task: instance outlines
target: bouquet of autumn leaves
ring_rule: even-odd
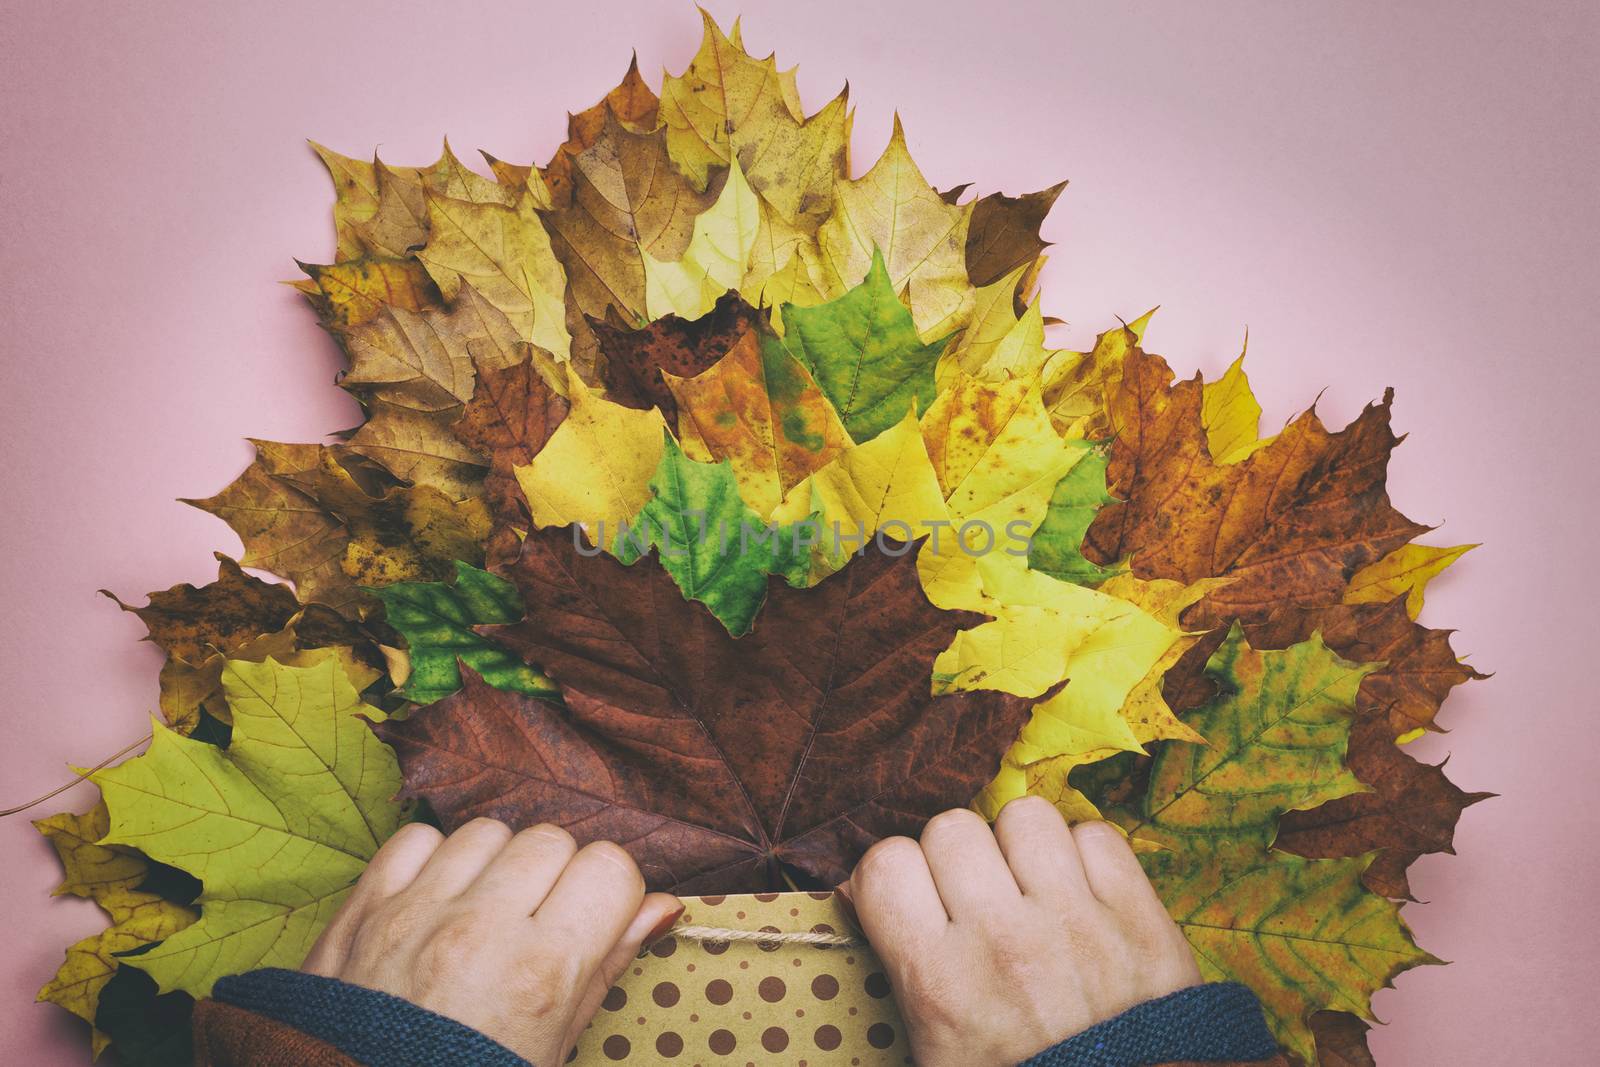
[[[900,129],[866,175],[850,180],[846,94],[807,118],[792,77],[707,21],[701,52],[656,95],[634,69],[600,104],[570,118],[570,138],[542,168],[489,159],[493,181],[445,155],[426,169],[362,162],[318,148],[335,181],[338,258],[298,282],[349,359],[339,384],[360,400],[366,420],[334,444],[261,443],[243,476],[200,506],[229,522],[246,548],[210,585],[157,592],[137,612],[167,656],[149,751],[92,775],[104,797],[91,811],[40,820],[68,872],[61,889],[100,902],[112,926],[75,946],[42,994],[86,1018],[129,1064],[185,1063],[188,1007],[222,975],[298,963],[374,851],[405,819],[551,821],[630,848],[653,887],[691,894],[830,887],[875,838],[916,831],[934,811],[968,802],[987,815],[1026,792],[1050,797],[1070,819],[1107,818],[1126,830],[1209,979],[1238,979],[1257,991],[1284,1049],[1303,1062],[1365,1062],[1370,993],[1424,961],[1398,913],[1413,858],[1447,850],[1466,795],[1398,745],[1427,728],[1451,687],[1472,677],[1441,632],[1416,624],[1426,581],[1464,551],[1411,544],[1425,530],[1389,506],[1389,397],[1333,433],[1310,410],[1267,439],[1240,363],[1216,382],[1182,381],[1142,344],[1149,316],[1108,329],[1089,352],[1050,350],[1034,286],[1044,247],[1038,228],[1061,187],[1016,198],[935,191],[912,162]]]

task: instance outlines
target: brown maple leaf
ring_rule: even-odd
[[[593,320],[589,322],[599,343],[602,360],[601,378],[608,399],[634,409],[660,408],[669,427],[677,424],[677,401],[661,376],[663,371],[681,378],[694,377],[712,366],[758,323],[762,315],[732,290],[720,297],[710,312],[693,321],[669,314],[637,330],[621,325]]]
[[[459,442],[489,459],[490,469],[484,480],[484,494],[497,526],[509,523],[526,527],[525,504],[512,467],[529,464],[566,416],[570,406],[566,398],[554,389],[531,355],[520,363],[497,369],[479,369],[473,395],[452,430]]]
[[[1396,745],[1382,717],[1359,721],[1352,730],[1346,765],[1373,791],[1339,798],[1307,811],[1291,811],[1281,818],[1275,847],[1308,858],[1335,858],[1379,852],[1362,877],[1365,885],[1373,891],[1397,899],[1411,899],[1406,868],[1423,853],[1453,853],[1453,832],[1463,809],[1494,794],[1465,792],[1448,780],[1441,765],[1422,764]]]
[[[691,239],[696,217],[714,203],[721,187],[717,181],[698,191],[669,158],[665,129],[642,133],[631,131],[616,115],[606,114],[595,140],[575,156],[564,157],[568,195],[553,208],[540,213],[556,256],[565,266],[570,296],[587,316],[604,317],[612,307],[625,318],[643,321],[646,316],[645,257],[671,261],[682,257]]]
[[[1034,262],[1049,244],[1039,235],[1044,219],[1067,184],[1064,180],[1050,188],[1014,197],[994,192],[975,201],[965,249],[967,270],[971,284],[976,288],[995,282],[1017,267]]]
[[[978,614],[935,610],[921,590],[912,551],[895,556],[873,549],[813,589],[795,589],[774,578],[753,633],[736,641],[704,607],[686,598],[654,560],[626,567],[608,555],[580,555],[570,528],[534,531],[505,576],[516,583],[530,610],[524,622],[483,630],[543,668],[563,689],[565,708],[494,690],[469,677],[463,692],[380,730],[399,756],[409,791],[426,797],[447,828],[486,814],[520,827],[546,820],[566,827],[582,840],[616,839],[634,854],[652,887],[685,893],[783,889],[786,872],[807,887],[825,888],[842,880],[867,846],[885,835],[916,833],[931,814],[967,802],[990,777],[1033,702],[993,691],[931,696],[930,665],[958,629],[982,621]]]
[[[636,52],[624,77],[601,101],[582,111],[568,116],[568,140],[559,147],[543,172],[553,202],[558,205],[568,203],[572,195],[572,169],[574,158],[598,141],[607,120],[611,118],[636,131],[649,131],[657,126],[659,99],[639,74]]]
[[[1389,393],[1343,430],[1330,434],[1312,409],[1299,417],[1268,444],[1240,463],[1219,466],[1210,456],[1201,416],[1202,378],[1175,383],[1165,360],[1136,348],[1128,353],[1110,415],[1115,438],[1108,473],[1109,491],[1121,500],[1100,510],[1083,543],[1086,557],[1105,566],[1130,558],[1136,576],[1192,582],[1213,576],[1233,579],[1186,612],[1183,622],[1194,629],[1219,627],[1231,619],[1256,620],[1282,605],[1311,607],[1338,603],[1351,575],[1428,529],[1395,511],[1386,492],[1386,461],[1398,441],[1389,427]]]
[[[1311,858],[1349,857],[1378,852],[1363,879],[1369,890],[1398,899],[1410,899],[1406,868],[1423,853],[1453,852],[1453,832],[1463,809],[1494,794],[1464,792],[1448,780],[1441,765],[1421,764],[1395,743],[1396,737],[1420,728],[1434,728],[1434,717],[1453,686],[1483,676],[1456,658],[1447,633],[1422,626],[1408,617],[1404,595],[1386,604],[1337,605],[1318,609],[1283,608],[1243,628],[1252,648],[1285,649],[1319,632],[1331,650],[1352,662],[1382,662],[1385,666],[1364,678],[1357,697],[1356,716],[1347,752],[1347,766],[1371,791],[1338,798],[1311,810],[1290,812],[1282,817],[1276,847]],[[1163,678],[1163,693],[1169,704],[1179,712],[1201,706],[1214,695],[1215,685],[1202,670],[1226,634],[1220,629],[1204,636]]]
[[[245,573],[238,563],[220,552],[214,554],[219,564],[218,580],[199,588],[187,582],[150,594],[146,607],[130,606],[105,589],[100,592],[114,600],[123,610],[136,614],[146,626],[149,639],[169,654],[195,666],[217,651],[230,652],[246,641],[282,629],[300,609],[292,590],[286,585],[268,583]]]
[[[1375,1061],[1368,1047],[1367,1039],[1371,1026],[1357,1016],[1347,1012],[1321,1011],[1311,1015],[1311,1028],[1316,1041],[1318,1067],[1375,1067]]]

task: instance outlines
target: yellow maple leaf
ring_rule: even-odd
[[[920,422],[913,407],[901,421],[864,443],[852,445],[791,489],[770,518],[780,523],[796,523],[816,514],[825,534],[813,554],[811,582],[818,581],[841,568],[848,560],[856,539],[867,540],[886,528],[897,539],[918,536],[930,519],[948,521],[943,493],[924,444]]]
[[[1173,580],[1143,580],[1124,572],[1100,584],[1097,593],[1138,609],[1143,617],[1127,622],[1112,621],[1113,630],[1097,636],[1102,643],[1124,636],[1131,641],[1130,649],[1113,648],[1111,659],[1095,658],[1096,645],[1085,645],[1075,654],[1079,660],[1067,670],[1069,682],[1063,690],[1034,708],[1032,717],[1006,755],[995,778],[977,797],[973,806],[991,820],[1008,801],[1024,795],[1039,795],[1051,800],[1070,822],[1099,818],[1097,808],[1067,781],[1070,771],[1125,751],[1144,752],[1144,744],[1167,740],[1201,743],[1203,738],[1174,715],[1161,692],[1163,677],[1200,636],[1183,633],[1178,620],[1181,612],[1227,579],[1207,579],[1187,586]],[[1150,653],[1163,644],[1165,648],[1152,659]],[[1141,664],[1146,665],[1142,675],[1133,677]],[[1054,597],[1060,590],[1040,590]]]
[[[1243,368],[1246,353],[1242,352],[1219,380],[1205,384],[1202,395],[1202,422],[1206,431],[1208,451],[1218,464],[1231,464],[1240,462],[1268,443],[1272,438],[1259,438],[1260,405],[1254,396]]]
[[[681,76],[665,76],[658,110],[672,157],[700,188],[705,188],[711,168],[737,162],[743,166],[753,188],[790,224],[812,233],[832,209],[835,184],[846,175],[851,118],[845,90],[809,120],[804,118],[792,72],[779,72],[773,57],[758,61],[745,52],[736,21],[731,38],[724,35],[709,14],[702,10],[704,30],[701,48]]]
[[[838,296],[859,283],[869,270],[875,250],[881,250],[894,291],[905,294],[919,334],[929,341],[966,325],[975,298],[966,271],[965,248],[973,205],[948,205],[926,181],[908,151],[900,121],[896,115],[891,141],[871,169],[858,180],[842,182],[836,192],[836,208],[818,232],[824,296]]]
[[[976,291],[971,319],[961,336],[942,356],[937,373],[941,385],[945,385],[956,372],[993,380],[1008,374],[1023,376],[1039,373],[1054,353],[1044,347],[1044,323],[1040,303],[1035,300],[1019,318],[1015,311],[1015,298],[1025,276],[1032,268],[1031,262],[1018,267],[994,282]]]
[[[1352,576],[1343,596],[1343,604],[1388,602],[1404,594],[1408,613],[1414,619],[1419,617],[1424,604],[1424,592],[1428,583],[1467,552],[1479,546],[1472,544],[1444,548],[1407,543],[1376,562],[1358,571]]]
[[[1144,332],[1156,309],[1152,309],[1133,321],[1101,334],[1089,352],[1060,351],[1052,354],[1042,373],[1044,401],[1054,425],[1065,437],[1096,441],[1107,440],[1113,433],[1109,412],[1111,401],[1122,381],[1124,362],[1129,351],[1141,343]]]
[[[73,895],[94,900],[112,920],[108,928],[71,945],[55,975],[38,993],[37,999],[58,1004],[91,1024],[92,1054],[97,1058],[109,1044],[109,1037],[93,1027],[101,992],[120,965],[116,953],[129,951],[159,941],[194,922],[195,910],[138,889],[149,873],[149,863],[135,849],[98,843],[110,830],[109,814],[103,800],[83,814],[62,813],[35,821],[33,825],[54,847],[64,868],[64,879],[52,893]]]
[[[453,302],[464,281],[470,283],[485,300],[507,317],[520,337],[562,358],[570,352],[571,339],[566,326],[566,275],[536,209],[548,206],[547,193],[541,183],[530,183],[514,205],[458,199],[429,192],[427,199],[429,234],[427,244],[415,253],[447,301]]]
[[[543,527],[579,523],[591,544],[610,543],[624,522],[631,522],[651,497],[650,482],[663,453],[665,423],[658,409],[636,410],[611,402],[589,390],[569,365],[567,386],[571,410],[530,464],[513,468],[536,525]]]
[[[714,204],[695,218],[692,237],[679,260],[659,260],[646,249],[641,252],[644,270],[646,312],[651,321],[673,313],[684,319],[697,319],[706,313],[727,290],[738,289],[744,281],[760,228],[760,209],[754,192],[745,178],[737,160],[729,168],[723,188]]]
[[[997,574],[1003,569],[1026,569],[1025,544],[1044,517],[1055,485],[1089,450],[1083,443],[1063,441],[1056,433],[1043,406],[1038,375],[992,382],[960,375],[940,393],[921,420],[924,442],[945,500],[949,531],[919,528],[915,535],[930,537],[918,560],[919,573],[930,599],[940,607],[987,611],[990,607],[978,564],[986,559]]]

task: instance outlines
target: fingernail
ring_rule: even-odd
[[[848,882],[843,882],[834,887],[834,892],[839,906],[846,914],[851,923],[860,928],[860,923],[853,900],[850,895]]]
[[[679,905],[676,909],[665,916],[658,922],[644,938],[642,947],[646,949],[666,935],[673,927],[686,909],[684,905]]]

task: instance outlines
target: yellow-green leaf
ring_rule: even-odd
[[[391,750],[374,736],[363,718],[379,720],[384,713],[364,703],[331,651],[305,667],[229,662],[222,680],[235,725],[227,749],[184,738],[155,723],[147,754],[92,775],[103,791],[111,818],[106,844],[128,845],[195,876],[203,883],[200,920],[127,963],[149,972],[164,992],[179,988],[203,998],[219,977],[266,966],[296,968],[378,847],[399,826],[400,773]]]

